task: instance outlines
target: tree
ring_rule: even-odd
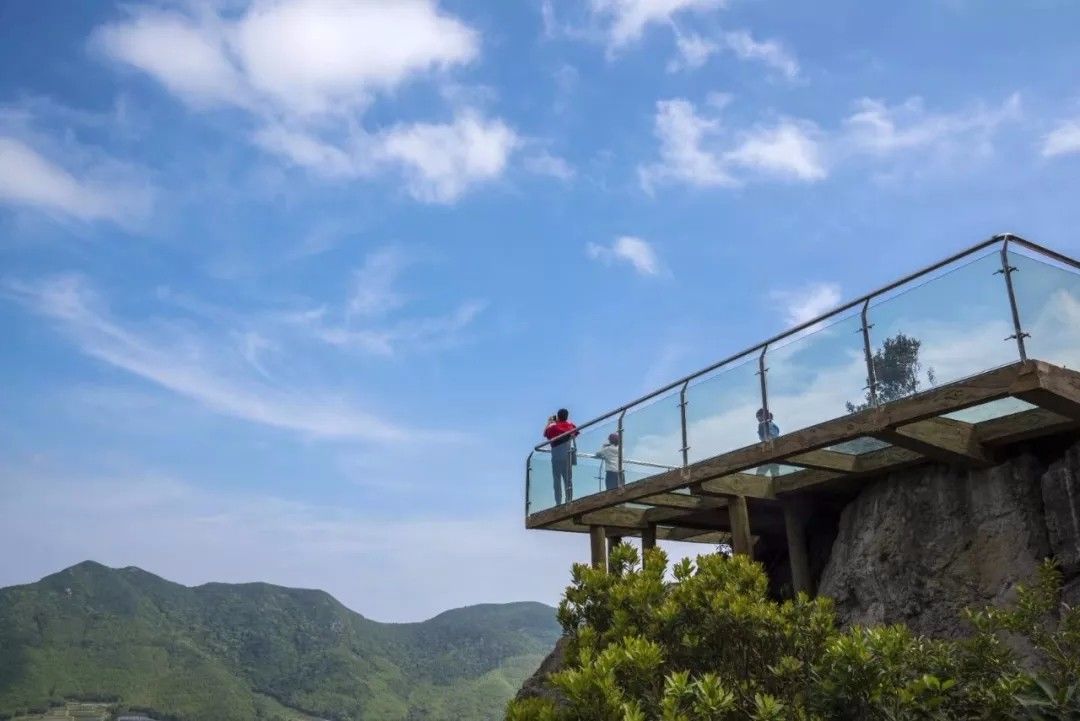
[[[920,385],[919,374],[921,367],[919,356],[922,341],[901,332],[885,340],[882,347],[873,354],[872,359],[876,381],[877,398],[879,403],[886,403],[918,392]],[[868,389],[863,403],[857,405],[850,402],[846,404],[847,411],[851,413],[867,409],[872,406],[872,397]],[[926,374],[930,386],[935,384],[934,368],[928,368]]]
[[[658,548],[649,551],[639,566],[636,549],[622,544],[612,551],[610,572],[578,564],[558,613],[568,639],[566,665],[547,679],[563,700],[532,698],[510,702],[506,721],[872,721],[950,721],[1015,718],[1080,719],[1077,673],[1080,669],[1080,612],[1060,604],[1061,576],[1050,563],[1043,567],[1037,585],[1018,591],[1016,608],[967,614],[976,633],[966,640],[935,640],[915,635],[903,625],[838,629],[831,600],[803,595],[781,603],[767,598],[767,580],[760,566],[744,556],[705,555],[675,564],[672,583],[666,580],[667,558]],[[1007,633],[1023,636],[1041,653],[1041,677],[1031,676],[1000,636]]]

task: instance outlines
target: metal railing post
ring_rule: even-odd
[[[686,408],[687,408],[687,392],[689,381],[685,381],[680,390],[680,401],[679,405],[680,411],[681,443],[682,468],[685,470],[688,466],[688,452],[689,448],[688,441],[688,434]]]
[[[872,407],[878,407],[877,385],[876,372],[873,361],[873,354],[870,336],[870,329],[872,325],[868,323],[868,312],[870,297],[864,301],[861,313],[861,330],[863,338],[864,353],[867,370],[867,386],[869,393]]]
[[[765,358],[768,347],[768,342],[762,348],[759,357],[758,366],[759,368],[758,373],[760,381],[761,406],[765,413],[765,419],[768,420],[769,410],[766,375],[768,369],[765,365]]]
[[[1002,268],[994,274],[1002,274],[1005,281],[1013,322],[1014,334],[1009,336],[1005,340],[1015,339],[1021,361],[1027,361],[1027,356],[1024,338],[1031,336],[1024,332],[1021,325],[1015,293],[1011,277],[1012,273],[1019,270],[1010,264],[1008,257],[1008,246],[1010,237],[1005,235],[1000,254]]]
[[[526,474],[525,513],[526,517],[530,516],[531,500],[531,460],[535,452],[533,451],[529,453],[526,462]]]
[[[627,412],[626,409],[620,412],[617,422],[617,433],[619,441],[618,445],[617,468],[620,478],[623,478],[624,464],[623,436],[624,426],[624,418]]]

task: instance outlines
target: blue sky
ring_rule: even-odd
[[[995,232],[1013,231],[1067,252],[1080,251],[1075,190],[1080,171],[1080,7],[1068,2],[779,3],[766,0],[611,0],[492,2],[311,0],[43,3],[0,1],[0,321],[7,351],[0,356],[0,546],[0,585],[28,581],[84,558],[140,566],[185,582],[256,580],[325,588],[362,613],[384,620],[416,619],[468,602],[558,598],[571,561],[586,557],[585,538],[522,530],[523,459],[551,410],[566,404],[582,420]]]

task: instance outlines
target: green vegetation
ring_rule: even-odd
[[[885,339],[881,348],[877,349],[872,356],[876,386],[877,399],[879,403],[886,403],[917,393],[921,387],[919,376],[922,367],[919,357],[922,342],[917,339],[898,332],[895,336]],[[873,406],[873,399],[868,388],[863,402],[858,404],[846,403],[847,412],[852,413],[868,409]],[[928,368],[926,374],[927,380],[932,387],[936,384],[934,368]]]
[[[1061,577],[1054,565],[1046,563],[1033,586],[1020,591],[1015,608],[968,613],[973,635],[964,641],[933,640],[916,636],[902,626],[838,630],[830,600],[804,596],[780,604],[766,598],[767,580],[760,567],[744,557],[706,556],[674,566],[675,583],[665,583],[667,559],[660,550],[649,551],[641,567],[634,549],[623,544],[613,552],[611,574],[579,564],[558,614],[569,639],[566,666],[548,679],[565,702],[533,698],[510,703],[507,721],[753,721],[808,720],[894,721],[982,719],[1080,719],[1080,611],[1060,604]],[[1008,643],[1019,640],[1033,650],[1040,663],[1037,677],[1026,670]]]
[[[533,603],[476,606],[447,612],[420,624],[382,624],[353,613],[324,592],[283,588],[264,584],[180,586],[135,568],[114,570],[88,561],[30,585],[0,589],[0,719],[62,707],[65,701],[105,702],[115,709],[146,713],[161,721],[221,721],[288,720],[313,716],[334,721],[427,721],[498,718],[507,701],[555,643],[560,632],[551,608]]]

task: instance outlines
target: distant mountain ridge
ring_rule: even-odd
[[[212,583],[190,589],[136,568],[113,569],[86,561],[31,584],[0,589],[0,718],[67,699],[110,700],[185,721],[282,720],[312,716],[339,721],[426,721],[500,719],[505,703],[554,645],[560,633],[552,608],[537,603],[487,604],[448,611],[421,623],[387,624],[370,620],[348,609],[323,591],[286,588],[262,583],[236,584]]]

